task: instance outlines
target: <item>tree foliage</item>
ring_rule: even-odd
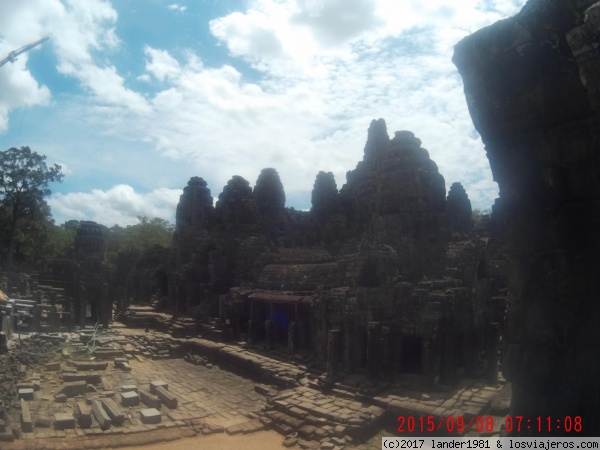
[[[51,224],[49,207],[43,199],[51,193],[48,185],[53,182],[62,182],[63,176],[60,166],[56,164],[50,167],[45,164],[46,156],[37,154],[28,147],[12,148],[0,153],[0,198],[1,205],[9,216],[6,226],[8,245],[7,244],[6,264],[9,269],[12,265],[13,256],[18,242],[33,239],[36,234],[44,234],[47,230],[48,220]],[[36,247],[35,242],[29,247]]]
[[[122,227],[116,224],[108,230],[107,249],[107,256],[111,263],[115,263],[119,253],[126,253],[140,257],[155,247],[170,248],[174,229],[174,225],[166,220],[156,217],[151,219],[145,216],[138,216],[138,224]]]

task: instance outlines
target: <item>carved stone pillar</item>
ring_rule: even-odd
[[[328,330],[327,349],[327,372],[326,376],[328,381],[335,381],[339,368],[339,352],[341,332],[337,330]]]
[[[367,332],[367,370],[370,378],[376,378],[379,376],[381,367],[381,335],[382,327],[380,322],[369,322]]]
[[[296,322],[293,321],[289,323],[288,328],[288,351],[290,354],[294,354],[298,351],[297,340],[296,336],[297,334],[297,329]]]
[[[273,331],[273,321],[271,320],[265,320],[265,349],[268,350],[272,350],[273,346],[273,338],[274,340]]]

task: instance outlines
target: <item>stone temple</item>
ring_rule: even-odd
[[[105,261],[105,238],[98,224],[83,221],[78,231],[74,253],[69,260],[45,261],[41,272],[0,279],[2,289],[14,298],[2,309],[0,345],[0,442],[24,441],[26,448],[44,448],[50,438],[65,449],[77,438],[84,449],[154,442],[152,436],[167,440],[218,433],[234,436],[272,428],[283,436],[284,447],[319,448],[367,448],[366,439],[381,445],[379,430],[397,436],[405,418],[433,417],[443,433],[473,436],[568,434],[564,428],[508,429],[506,416],[568,418],[580,427],[578,436],[600,435],[600,334],[598,301],[599,198],[600,6],[595,1],[530,0],[519,14],[469,36],[456,45],[453,60],[463,78],[466,98],[473,121],[483,140],[500,193],[491,214],[476,221],[464,185],[454,181],[449,187],[417,137],[408,130],[389,134],[384,119],[373,120],[368,128],[363,157],[339,189],[332,172],[316,173],[310,212],[286,208],[285,190],[275,168],[264,168],[253,186],[240,176],[232,176],[215,203],[205,179],[191,177],[179,201],[171,250],[155,249],[137,261],[124,253],[113,267]],[[484,426],[468,429],[459,422],[482,416]],[[9,339],[11,333],[38,332],[22,342]]]

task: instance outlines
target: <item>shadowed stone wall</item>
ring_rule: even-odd
[[[600,158],[600,124],[598,113],[600,102],[600,4],[589,1],[536,0],[528,2],[517,16],[499,22],[464,39],[455,48],[454,61],[463,78],[466,98],[473,121],[484,142],[494,177],[500,188],[500,198],[493,212],[506,227],[505,238],[510,259],[508,324],[505,332],[503,370],[513,385],[512,414],[530,418],[551,416],[553,420],[569,416],[583,416],[582,435],[600,435],[600,303],[598,299],[600,272]],[[522,434],[540,434],[524,430]]]

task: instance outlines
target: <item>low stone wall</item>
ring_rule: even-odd
[[[272,359],[248,352],[241,348],[198,338],[183,341],[182,346],[186,352],[206,357],[210,363],[217,365],[245,377],[268,384],[273,384],[285,388],[297,386],[301,378],[305,377],[305,368],[287,363],[276,361]]]

